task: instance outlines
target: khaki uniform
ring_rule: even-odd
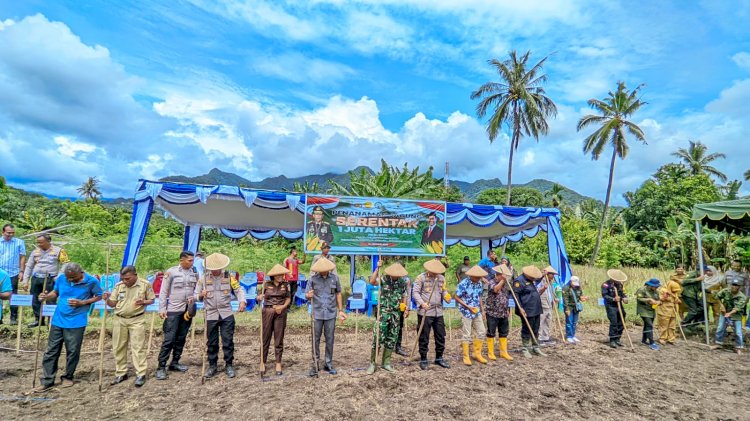
[[[675,332],[677,320],[677,313],[679,310],[679,305],[677,302],[682,292],[682,286],[672,278],[671,278],[664,286],[659,289],[659,293],[661,304],[657,307],[659,338],[659,342],[663,343],[667,342],[673,344],[676,340],[676,334]]]
[[[137,376],[145,376],[147,369],[147,362],[145,348],[146,327],[145,318],[145,306],[134,304],[138,300],[153,300],[155,295],[151,285],[148,281],[139,278],[131,287],[127,287],[123,282],[117,282],[108,301],[116,301],[113,322],[113,353],[115,358],[116,376],[124,376],[127,372],[127,354],[129,346],[131,352],[133,363]]]
[[[682,283],[686,276],[684,273],[680,275],[676,273],[673,273],[668,280],[676,282],[682,289]],[[686,314],[688,310],[687,306],[682,299],[681,299],[678,307],[678,311],[681,318],[684,319]]]
[[[238,280],[222,274],[215,276],[208,272],[202,280],[197,285],[195,291],[196,299],[205,287],[207,294],[203,299],[206,316],[207,338],[207,360],[211,367],[217,367],[219,352],[219,337],[220,337],[225,364],[229,366],[233,365],[235,320],[231,306],[232,291],[240,303],[245,301],[244,291],[241,287]]]

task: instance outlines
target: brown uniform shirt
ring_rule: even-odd
[[[263,284],[264,305],[268,306],[285,305],[287,298],[290,298],[290,291],[289,286],[285,281],[277,285],[272,281],[268,281]]]
[[[113,289],[109,301],[116,301],[117,303],[114,308],[114,315],[125,318],[132,318],[144,314],[145,310],[145,306],[136,306],[135,301],[140,299],[145,300],[153,300],[155,296],[153,289],[150,283],[143,279],[139,278],[131,287],[127,287],[123,282],[118,282]]]

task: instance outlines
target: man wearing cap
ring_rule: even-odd
[[[60,247],[51,244],[51,236],[48,234],[39,234],[36,239],[37,246],[31,254],[27,261],[23,275],[23,289],[29,288],[29,292],[32,296],[32,307],[35,318],[32,323],[27,326],[31,328],[39,326],[39,317],[41,309],[41,303],[38,298],[44,287],[46,292],[53,291],[55,279],[64,267],[64,264],[70,262],[67,253]],[[44,318],[40,323],[44,326]]]
[[[321,254],[315,255],[313,258],[311,265],[315,265],[315,263],[322,259],[326,259],[333,263],[332,273],[338,277],[337,267],[336,264],[336,260],[334,256],[329,254],[331,247],[329,243],[323,243],[321,250]],[[311,271],[310,276],[312,277],[316,272],[311,266]]]
[[[516,314],[520,317],[525,318],[528,323],[522,323],[522,328],[521,332],[523,348],[522,354],[527,358],[530,358],[532,353],[539,356],[546,356],[539,347],[538,336],[539,332],[540,320],[543,311],[542,304],[542,300],[539,292],[535,285],[543,276],[542,272],[535,266],[527,266],[522,269],[522,274],[513,281],[512,289],[514,294],[517,298],[516,309]],[[531,346],[531,352],[529,352],[529,345],[532,340],[536,340]]]
[[[337,310],[342,323],[346,318],[343,308],[341,292],[342,291],[338,276],[334,272],[336,265],[326,258],[320,258],[311,266],[311,270],[314,274],[307,283],[306,290],[306,298],[312,301],[313,335],[313,364],[308,374],[311,377],[318,377],[320,335],[325,334],[325,360],[323,369],[333,375],[338,374],[333,365],[333,354],[335,327]]]
[[[401,264],[395,263],[384,269],[385,275],[381,277],[380,312],[380,324],[373,329],[373,342],[372,346],[370,364],[367,370],[367,374],[372,374],[376,371],[377,341],[383,347],[382,368],[389,372],[396,372],[391,363],[391,357],[397,343],[399,327],[399,320],[402,311],[407,311],[407,299],[408,299],[406,278],[408,274]],[[370,279],[371,285],[378,285],[378,277],[383,260],[379,259],[375,270]]]
[[[320,242],[329,244],[334,240],[333,232],[329,223],[323,220],[324,212],[323,208],[317,205],[312,212],[313,220],[307,223],[306,232],[307,230],[307,237],[317,237]]]
[[[580,279],[576,276],[572,276],[568,285],[563,289],[562,294],[563,309],[566,319],[566,341],[569,343],[579,343],[580,341],[576,335],[577,326],[580,314],[583,310],[583,302],[587,300],[580,285]]]
[[[236,373],[233,367],[235,320],[231,304],[233,292],[239,303],[238,312],[244,312],[246,305],[244,291],[238,280],[231,276],[227,271],[223,271],[230,263],[229,257],[219,253],[214,253],[206,257],[204,264],[206,271],[196,286],[194,294],[196,299],[204,303],[207,333],[207,358],[209,366],[203,377],[212,378],[218,371],[219,335],[221,339],[226,375],[230,378],[235,377]]]
[[[509,332],[509,318],[510,314],[508,293],[509,295],[508,282],[512,277],[512,273],[507,266],[501,264],[494,268],[495,276],[489,280],[488,293],[485,305],[485,309],[487,318],[487,338],[488,358],[495,361],[497,358],[494,353],[495,339],[497,334],[500,353],[500,357],[509,361],[514,360],[508,353],[507,337]]]
[[[430,259],[422,265],[426,271],[417,276],[414,282],[412,295],[418,306],[418,317],[417,324],[422,327],[419,338],[420,368],[425,371],[428,367],[427,357],[430,331],[433,331],[435,343],[435,364],[445,368],[450,368],[448,362],[443,359],[443,355],[445,347],[445,326],[443,316],[443,301],[448,302],[452,299],[445,289],[445,280],[443,274],[446,270],[445,266],[439,261],[435,259]]]
[[[81,347],[88,322],[88,315],[91,305],[101,299],[102,292],[98,279],[84,272],[81,266],[76,263],[68,263],[64,269],[64,273],[57,278],[53,291],[40,293],[39,299],[43,302],[60,298],[50,323],[50,330],[48,338],[48,348],[42,359],[43,374],[40,380],[40,386],[34,390],[39,393],[53,386],[58,366],[58,361],[64,344],[66,351],[66,363],[65,374],[61,376],[62,387],[70,387],[74,385],[73,379],[80,357]]]
[[[727,325],[731,323],[733,327],[736,339],[736,348],[738,355],[743,348],[743,339],[742,318],[747,302],[747,298],[740,290],[743,285],[742,280],[738,279],[733,279],[731,285],[714,294],[721,304],[721,314],[719,318],[719,322],[715,337],[715,343],[720,346],[724,345],[723,341],[726,334]]]
[[[275,363],[276,375],[282,375],[282,360],[285,330],[287,322],[287,312],[291,302],[291,289],[288,283],[283,281],[285,276],[291,271],[277,263],[267,274],[269,279],[264,282],[262,292],[257,298],[258,302],[262,304],[262,326],[263,332],[262,343],[263,349],[262,354],[263,362],[267,361],[272,334],[274,339]]]
[[[686,333],[695,333],[702,325],[704,321],[704,315],[702,299],[702,282],[706,279],[714,275],[709,266],[704,266],[703,270],[704,274],[702,275],[697,271],[689,273],[682,282],[682,299],[687,308],[687,314],[683,320],[683,328]]]
[[[477,265],[473,267],[466,273],[468,277],[459,283],[456,290],[455,297],[460,312],[462,316],[463,348],[463,361],[465,365],[473,365],[469,353],[469,346],[473,338],[473,350],[472,357],[479,363],[486,364],[487,360],[482,355],[483,340],[486,335],[486,331],[484,323],[486,319],[486,312],[483,303],[481,299],[483,288],[481,280],[490,274]]]
[[[653,328],[653,324],[656,313],[655,309],[661,304],[657,290],[660,285],[660,281],[656,277],[646,282],[644,286],[638,289],[636,293],[637,305],[636,311],[638,316],[640,316],[643,322],[643,326],[642,343],[657,351],[661,348],[654,342]]]
[[[466,278],[466,272],[472,267],[470,264],[470,260],[469,256],[464,256],[463,259],[463,263],[459,266],[457,268],[455,272],[457,283],[459,283],[464,279]]]
[[[605,302],[605,308],[608,319],[610,323],[609,330],[609,346],[613,348],[625,346],[620,341],[624,328],[624,324],[625,310],[622,304],[626,304],[628,301],[627,295],[624,293],[623,284],[627,279],[627,275],[622,271],[615,269],[611,269],[607,271],[608,280],[602,284],[601,291],[602,296]]]
[[[179,264],[167,270],[164,276],[160,290],[159,303],[159,315],[163,320],[163,341],[158,358],[158,365],[155,375],[156,380],[165,380],[167,376],[167,363],[171,355],[172,360],[168,367],[170,371],[186,372],[188,367],[179,363],[192,321],[187,311],[194,302],[194,291],[200,275],[194,267],[194,254],[189,251],[182,251],[179,256],[180,260]]]
[[[140,387],[145,384],[147,368],[147,361],[145,335],[146,331],[145,314],[145,308],[154,302],[155,296],[151,284],[138,276],[135,266],[124,266],[120,272],[120,281],[114,286],[112,293],[104,292],[102,297],[110,308],[114,308],[112,339],[113,352],[115,359],[115,377],[110,385],[116,385],[128,379],[127,373],[128,369],[127,360],[128,348],[130,348],[133,363],[136,373],[135,387]]]
[[[659,333],[659,344],[663,345],[667,343],[671,344],[675,344],[676,340],[676,331],[677,318],[682,290],[681,285],[671,276],[666,284],[659,290],[659,299],[661,303],[656,310],[658,316],[657,320]]]
[[[550,325],[552,321],[552,309],[556,302],[550,287],[555,281],[554,276],[558,273],[555,269],[549,266],[542,271],[543,275],[540,281],[535,284],[541,298],[543,311],[540,319],[539,336],[538,338],[540,342],[550,342]]]

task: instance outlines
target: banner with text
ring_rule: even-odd
[[[330,254],[364,254],[440,256],[444,254],[446,230],[445,224],[446,202],[384,198],[343,197],[308,195],[305,216],[304,244],[306,253],[320,253],[324,244],[330,245]]]

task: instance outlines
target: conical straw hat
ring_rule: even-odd
[[[214,253],[206,257],[204,266],[206,270],[212,271],[217,270],[221,270],[227,267],[230,263],[230,258],[224,254],[218,253]]]

